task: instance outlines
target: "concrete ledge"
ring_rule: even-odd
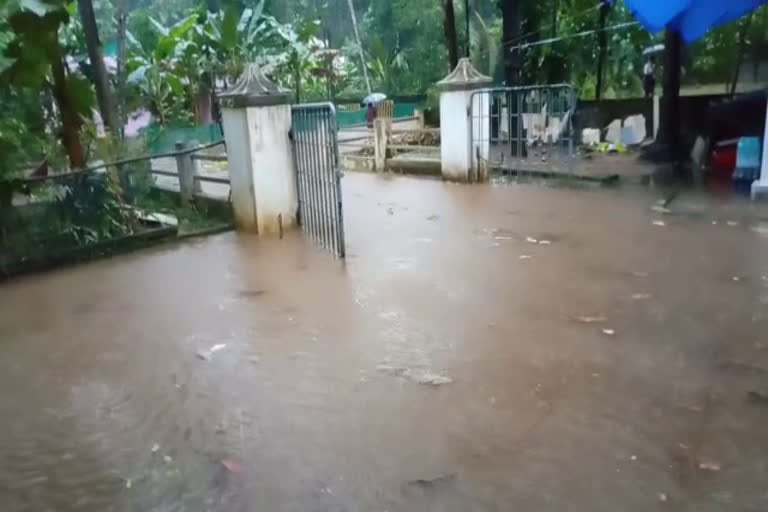
[[[595,183],[606,185],[616,184],[620,182],[620,176],[617,174],[593,175],[587,175],[575,173],[555,171],[533,170],[518,169],[512,170],[495,167],[491,169],[491,177],[508,176],[535,177],[547,179],[572,180]]]
[[[768,195],[768,184],[762,184],[758,181],[754,181],[751,186],[751,199],[756,200],[760,199]]]
[[[435,176],[441,176],[441,163],[438,152],[433,156],[424,154],[404,153],[388,159],[387,162],[388,169],[392,172],[404,174]]]
[[[365,156],[357,154],[343,154],[341,158],[341,167],[343,170],[356,171],[375,172],[375,159],[371,156]]]

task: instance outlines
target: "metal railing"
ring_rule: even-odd
[[[487,169],[504,171],[557,172],[574,173],[574,136],[573,121],[576,105],[576,94],[572,86],[564,84],[478,89],[470,95],[470,106],[468,111],[474,172],[480,173]]]
[[[337,125],[334,105],[330,103],[314,103],[292,106],[292,121],[291,132],[296,170],[299,213],[298,218],[303,230],[319,244],[341,258],[345,257],[345,247],[341,183],[341,172],[339,168],[339,150],[337,140]]]
[[[100,162],[82,169],[78,169],[63,173],[15,178],[0,184],[12,188],[32,187],[46,183],[71,183],[74,179],[111,168],[117,169],[118,175],[130,176],[131,172],[126,169],[135,164],[139,164],[166,159],[175,159],[172,166],[167,165],[156,168],[149,165],[149,174],[174,178],[178,180],[183,202],[191,200],[195,193],[200,193],[199,183],[208,183],[230,185],[230,179],[225,176],[211,176],[199,174],[199,167],[194,163],[202,161],[227,162],[227,155],[217,155],[197,154],[202,151],[226,144],[223,139],[208,144],[196,146],[189,146],[185,143],[177,143],[177,151],[126,158],[107,162]],[[176,168],[174,172],[170,167]]]

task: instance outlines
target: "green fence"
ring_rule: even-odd
[[[342,111],[337,106],[337,122],[339,127],[365,123],[365,108],[363,107],[356,111]],[[407,102],[399,103],[395,102],[393,117],[396,118],[410,117],[414,115],[414,109],[423,108],[423,104],[415,102]]]
[[[152,125],[141,131],[141,135],[146,139],[150,154],[156,154],[174,151],[176,142],[190,143],[194,141],[201,145],[217,141],[223,138],[221,127],[217,124],[211,124],[207,125],[186,127],[164,127],[157,125]]]
[[[154,124],[139,132],[146,141],[150,154],[164,153],[174,151],[176,142],[190,143],[194,141],[201,145],[217,141],[223,138],[221,127],[217,124],[183,127],[165,127]],[[359,124],[365,124],[365,110],[362,106],[358,110],[350,111],[341,110],[337,106],[337,125],[341,127]],[[417,102],[403,102],[394,104],[394,118],[410,117],[414,115],[414,109],[423,108],[423,103]]]

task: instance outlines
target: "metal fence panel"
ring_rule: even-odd
[[[303,230],[319,244],[339,257],[345,257],[345,249],[342,205],[337,134],[336,112],[332,103],[296,105],[292,107],[292,137],[293,141],[299,203],[299,211],[298,218]]]
[[[559,84],[481,89],[472,93],[470,105],[470,127],[475,169],[489,168],[493,171],[502,171],[560,173],[574,173],[574,135],[573,120],[577,97],[573,88],[569,85]]]

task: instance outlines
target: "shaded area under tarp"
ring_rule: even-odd
[[[686,42],[691,42],[701,37],[712,27],[731,21],[764,4],[767,0],[730,0],[726,1],[704,0],[625,0],[626,5],[642,25],[650,31],[657,32],[665,28],[671,28],[678,31]]]

